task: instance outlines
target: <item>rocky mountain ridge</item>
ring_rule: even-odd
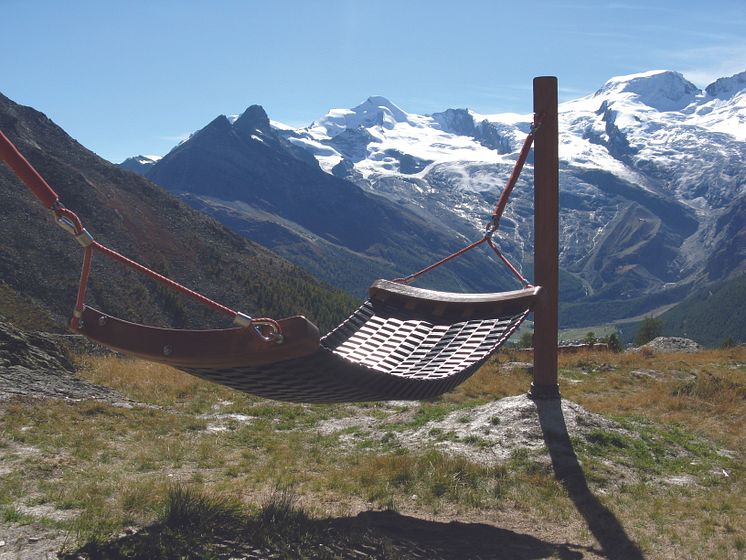
[[[231,307],[253,315],[286,316],[303,313],[326,329],[338,323],[354,306],[355,301],[346,294],[323,285],[306,272],[257,245],[241,237],[183,203],[146,179],[110,164],[76,142],[45,115],[0,95],[0,128],[59,194],[62,202],[78,214],[87,228],[100,242]],[[0,165],[0,314],[14,323],[40,308],[39,317],[48,316],[63,331],[74,306],[82,253],[80,246],[49,219],[48,212],[5,165]],[[226,326],[226,319],[97,254],[89,285],[87,303],[127,320],[184,327]]]
[[[324,171],[312,154],[300,145],[271,127],[269,118],[260,106],[252,106],[235,119],[221,115],[176,147],[145,173],[147,177],[246,237],[262,244],[329,282],[362,296],[375,278],[396,278],[416,271],[462,246],[463,238],[424,218],[420,213]],[[449,289],[498,290],[511,284],[505,272],[483,254],[479,256],[469,255],[453,266],[433,273],[426,281],[431,286]],[[382,117],[374,122],[387,123],[395,117]]]
[[[390,276],[417,268],[417,255],[437,256],[481,235],[484,221],[508,176],[532,118],[530,114],[483,115],[468,109],[450,109],[430,115],[409,114],[384,97],[376,96],[351,109],[335,109],[301,130],[271,123],[262,109],[253,107],[238,117],[219,117],[149,169],[148,176],[250,238],[255,239],[334,283],[359,292],[373,276]],[[746,73],[718,80],[702,91],[675,71],[654,71],[611,79],[592,95],[560,104],[561,274],[562,323],[568,327],[631,317],[683,299],[692,287],[737,276],[746,270],[743,216],[746,193]],[[531,168],[530,158],[498,233],[501,247],[527,274],[531,274],[533,238]],[[386,208],[398,217],[382,229],[363,227],[371,233],[364,245],[357,244],[346,203],[336,200],[340,192],[357,197],[365,208]],[[309,221],[321,207],[298,203],[296,186],[310,181],[325,193],[325,203],[338,205],[336,212],[326,212],[323,231]],[[441,281],[450,287],[485,289],[471,272],[461,269]],[[233,144],[230,158],[209,143],[229,134],[243,135],[245,146]],[[294,211],[292,215],[278,202],[278,184]],[[390,234],[404,223],[418,224],[394,239]],[[391,250],[391,245],[416,247],[414,252]],[[189,162],[188,152],[207,153]],[[373,196],[363,199],[352,185]],[[199,187],[190,184],[198,173]],[[381,205],[383,198],[395,206]]]
[[[746,72],[716,81],[702,91],[677,72],[655,71],[613,78],[592,95],[560,104],[561,265],[565,290],[562,316],[564,324],[589,324],[591,309],[602,303],[606,320],[642,312],[680,299],[689,287],[742,274],[746,269],[746,249],[744,245],[743,208],[746,192]],[[335,110],[305,128],[286,133],[289,139],[313,152],[324,169],[339,173],[364,188],[444,222],[464,226],[462,234],[477,236],[499,190],[506,180],[531,120],[531,115],[502,114],[482,115],[468,109],[451,109],[428,116],[409,114],[382,98],[379,120],[372,116],[371,99],[347,112]],[[500,239],[506,252],[530,270],[533,240],[531,183],[524,178],[516,189]],[[342,117],[353,128],[340,126]],[[530,178],[530,163],[523,177]]]

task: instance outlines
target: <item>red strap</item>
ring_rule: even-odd
[[[497,229],[499,221],[503,213],[513,189],[520,175],[531,149],[536,132],[541,125],[543,118],[543,114],[536,116],[520,152],[509,179],[501,194],[493,212],[491,222],[489,226],[493,232]]]
[[[399,283],[408,284],[413,282],[423,275],[441,266],[472,249],[487,241],[489,234],[479,240],[468,245],[457,251],[456,252],[425,268],[408,276],[392,280]]]
[[[466,246],[452,254],[425,268],[408,276],[394,279],[394,282],[409,284],[425,274],[486,242],[509,269],[525,286],[532,286],[520,273],[514,265],[505,257],[492,240],[492,236],[498,227],[499,221],[503,213],[513,189],[527,160],[536,132],[540,126],[543,118],[543,114],[536,116],[520,152],[509,179],[500,196],[485,234],[481,239]]]
[[[110,258],[138,271],[143,274],[211,308],[216,311],[235,318],[237,312],[231,309],[160,274],[93,240],[91,247]]]
[[[4,161],[27,186],[46,208],[52,208],[58,202],[59,198],[57,194],[31,165],[3,133],[4,132],[0,131],[0,160]]]
[[[53,210],[58,224],[78,239],[85,247],[84,257],[74,313],[70,323],[72,330],[77,331],[83,310],[86,290],[91,267],[92,252],[96,250],[113,259],[140,272],[161,283],[217,311],[230,316],[235,320],[240,317],[246,318],[246,316],[176,282],[132,260],[97,242],[85,231],[79,218],[75,213],[61,205],[57,194],[0,130],[0,160],[4,161],[46,207]],[[281,328],[275,320],[268,318],[255,318],[250,320],[257,334],[266,340],[273,339],[263,334],[262,327],[269,327],[270,331],[281,335]]]

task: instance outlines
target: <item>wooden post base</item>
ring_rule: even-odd
[[[542,384],[532,383],[530,390],[528,393],[529,398],[538,400],[561,399],[559,384]]]

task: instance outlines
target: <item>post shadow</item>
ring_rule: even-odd
[[[541,428],[545,444],[549,451],[555,476],[564,486],[579,513],[583,516],[591,532],[600,544],[604,554],[609,560],[644,560],[644,555],[638,546],[630,539],[619,521],[611,511],[599,501],[589,488],[581,466],[572,446],[561,407],[561,398],[535,399]]]

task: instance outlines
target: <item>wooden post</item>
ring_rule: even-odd
[[[559,174],[557,77],[536,77],[533,82],[534,100],[534,113],[542,116],[542,123],[536,134],[534,146],[534,245],[534,282],[544,289],[534,309],[534,325],[533,346],[534,350],[533,381],[529,395],[534,398],[559,398],[557,356],[558,334],[558,307],[559,269],[558,265],[559,243]]]

